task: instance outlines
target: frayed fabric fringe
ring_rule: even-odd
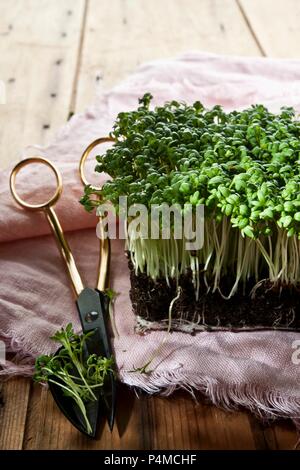
[[[16,376],[29,377],[33,376],[34,369],[34,365],[35,359],[33,354],[24,354],[24,349],[20,343],[20,342],[2,333],[0,339],[4,342],[6,349],[4,354],[9,355],[10,359],[6,359],[0,362],[0,376],[1,380],[11,378]]]
[[[0,376],[1,380],[10,378],[18,376],[27,377],[32,377],[34,370],[34,358],[19,358],[16,356],[10,361],[6,360],[5,364],[0,364]]]
[[[195,392],[199,392],[206,396],[213,404],[228,410],[235,410],[241,407],[246,408],[262,419],[291,418],[300,433],[300,398],[288,396],[282,396],[278,391],[263,389],[255,385],[247,384],[225,384],[218,382],[215,378],[198,376],[182,372],[179,368],[172,371],[153,371],[150,373],[144,373],[120,370],[119,375],[120,380],[130,386],[135,388],[138,394],[138,389],[142,390],[150,394],[157,394],[168,396],[178,389],[183,389],[189,392],[196,401]],[[28,354],[24,355],[20,344],[10,338],[1,336],[7,346],[7,352],[14,351],[14,355],[11,360],[5,362],[0,368],[0,378],[2,379],[16,376],[31,377],[34,371],[34,355]]]

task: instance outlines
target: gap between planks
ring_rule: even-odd
[[[79,43],[78,47],[78,51],[77,60],[75,71],[73,83],[70,103],[69,108],[69,116],[72,116],[75,111],[76,100],[77,94],[77,87],[81,66],[83,50],[84,37],[86,29],[87,20],[89,8],[89,0],[84,0],[85,2],[82,20],[81,30]]]
[[[260,51],[261,55],[265,57],[267,56],[266,52],[263,47],[251,23],[251,21],[246,12],[243,6],[240,1],[241,0],[236,0],[237,5],[240,10],[246,24],[247,25],[250,32],[251,33],[254,40],[257,45],[257,46]]]

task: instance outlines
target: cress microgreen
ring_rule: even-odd
[[[128,204],[141,203],[149,208],[153,204],[201,204],[205,205],[205,242],[196,259],[187,252],[183,253],[182,243],[178,240],[169,240],[167,248],[164,240],[129,240],[128,244],[135,268],[155,278],[159,276],[174,277],[189,267],[198,275],[204,266],[207,286],[217,291],[222,276],[233,273],[236,281],[228,297],[234,294],[240,281],[245,282],[251,277],[258,281],[262,279],[267,268],[270,281],[296,284],[300,282],[299,255],[300,251],[300,124],[292,108],[282,108],[279,113],[272,113],[260,103],[244,110],[226,113],[219,105],[207,110],[200,102],[189,105],[175,101],[150,109],[151,96],[148,92],[139,102],[138,108],[134,111],[122,112],[118,115],[111,135],[115,140],[115,144],[102,155],[98,156],[96,170],[110,175],[113,179],[104,184],[101,193],[103,200],[112,202],[118,210],[119,196],[128,196]],[[93,190],[88,186],[81,201],[89,211],[98,203],[92,199]]]
[[[92,429],[87,416],[86,409],[86,404],[90,401],[97,400],[97,392],[103,393],[103,386],[109,373],[113,373],[113,367],[114,363],[113,358],[107,358],[98,356],[94,354],[86,356],[84,349],[87,339],[94,333],[92,332],[79,335],[74,333],[72,323],[68,325],[55,333],[51,339],[61,344],[61,348],[57,354],[45,355],[41,355],[36,359],[35,368],[34,380],[41,383],[51,382],[61,388],[64,395],[69,397],[74,400],[81,412],[85,421],[87,433],[91,433]]]

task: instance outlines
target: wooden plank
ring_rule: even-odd
[[[23,378],[14,378],[2,384],[2,398],[0,408],[0,450],[18,450],[22,449],[27,411],[31,381]]]
[[[266,55],[274,57],[295,58],[299,58],[300,28],[299,29],[300,17],[300,0],[238,0],[243,11],[250,25],[253,32]]]
[[[256,443],[256,447],[260,449],[285,450],[294,450],[300,442],[299,440],[299,436],[296,431],[295,427],[291,420],[285,419],[287,420],[282,419],[274,421],[265,422],[259,421],[252,414],[249,418]]]
[[[278,424],[263,424],[254,417],[245,412],[237,412],[231,413],[206,404],[200,399],[198,404],[184,392],[177,393],[168,398],[152,397],[141,394],[139,399],[130,389],[123,385],[120,386],[115,430],[111,434],[106,425],[100,429],[96,440],[91,440],[81,435],[67,422],[57,408],[48,390],[38,385],[33,385],[26,419],[30,380],[26,379],[15,379],[4,384],[4,399],[6,406],[0,409],[1,430],[0,435],[0,449],[26,449],[146,449],[150,450],[173,449],[230,449],[234,450],[243,449],[293,449],[298,439],[294,426],[290,421],[283,421]],[[26,425],[24,433],[25,419]]]
[[[249,420],[256,444],[256,449],[287,450],[293,450],[297,449],[300,450],[300,439],[294,424],[291,419],[263,420],[265,421],[259,420],[253,415],[249,415]]]
[[[204,403],[203,397],[199,397],[199,402],[195,402],[187,393],[182,392],[178,392],[168,398],[156,397],[148,400],[147,411],[144,407],[144,412],[147,417],[146,422],[151,441],[151,449],[184,449],[188,450],[195,449],[211,450],[230,449],[234,450],[239,449],[255,449],[255,444],[249,423],[247,414],[240,412],[231,413],[220,409],[211,405]]]
[[[29,0],[25,2],[21,0],[0,0],[0,34],[1,80],[6,86],[6,103],[0,105],[0,143],[1,147],[0,166],[2,167],[19,157],[24,146],[33,143],[46,143],[57,131],[58,127],[64,123],[68,117],[79,48],[86,0],[64,0],[63,7],[60,0]],[[4,384],[3,389],[5,403],[1,411],[0,447],[4,449],[22,449],[25,424],[31,381],[24,379],[15,379]]]
[[[23,148],[27,145],[37,143],[42,144],[49,141],[68,117],[79,48],[85,5],[85,0],[49,0],[9,0],[0,0],[0,35],[1,79],[6,86],[6,104],[0,105],[0,138],[1,152],[0,163],[2,167],[19,157]]]
[[[111,434],[106,424],[102,427],[96,440],[91,440],[83,436],[67,422],[58,410],[49,392],[35,385],[29,408],[24,441],[25,449],[144,449],[256,449],[256,444],[249,423],[247,414],[242,412],[230,413],[202,403],[195,403],[191,397],[183,392],[177,393],[170,398],[152,397],[142,394],[138,398],[133,392],[123,385],[119,389],[116,423],[115,429]]]
[[[24,449],[114,449],[118,448],[133,449],[138,449],[142,448],[142,442],[143,430],[140,419],[141,412],[137,397],[126,387],[121,385],[118,395],[118,404],[116,420],[116,424],[113,433],[111,434],[106,423],[102,422],[99,429],[99,435],[96,440],[92,440],[79,433],[65,418],[58,409],[52,398],[50,392],[45,388],[35,384],[33,391],[28,412],[24,442]]]
[[[276,440],[278,450],[296,450],[294,449],[300,450],[300,441],[299,436],[296,432],[294,424],[289,420],[283,420],[274,427],[274,432]]]
[[[121,80],[135,69],[142,62],[154,59],[176,56],[185,51],[193,49],[203,50],[218,53],[248,55],[260,55],[260,51],[248,28],[241,12],[235,0],[174,0],[141,0],[137,1],[125,0],[90,0],[88,6],[85,35],[83,45],[83,52],[81,61],[75,110],[82,110],[94,100],[95,83],[101,81],[105,87],[110,87]]]

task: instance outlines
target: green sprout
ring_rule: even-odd
[[[208,289],[220,290],[220,278],[230,274],[236,279],[227,298],[235,294],[241,282],[244,286],[250,278],[259,282],[267,276],[272,283],[297,285],[300,281],[300,124],[292,108],[282,108],[278,114],[272,113],[262,105],[255,105],[245,110],[226,113],[219,105],[207,110],[199,101],[191,105],[173,101],[151,109],[151,94],[146,94],[139,102],[137,110],[119,113],[111,134],[115,141],[114,145],[103,155],[98,156],[96,170],[110,175],[113,179],[104,184],[101,193],[103,200],[112,202],[117,209],[120,196],[128,196],[128,205],[139,203],[151,208],[152,204],[179,204],[182,208],[186,202],[195,206],[203,203],[205,210],[205,238],[203,248],[192,255],[184,249],[185,240],[162,240],[139,239],[128,235],[128,248],[136,271],[145,272],[154,279],[163,276],[168,280],[176,277],[188,269],[192,269],[195,288],[199,285],[199,274],[204,272],[204,279]],[[91,188],[87,187],[82,202],[88,211],[98,204],[92,199]]]
[[[87,416],[86,405],[88,402],[97,400],[96,391],[103,393],[103,387],[108,374],[113,373],[113,367],[114,363],[113,358],[107,358],[98,356],[94,354],[86,356],[84,352],[86,341],[94,333],[91,332],[80,335],[75,334],[71,323],[55,333],[51,338],[62,346],[57,354],[45,355],[41,355],[36,359],[34,381],[44,383],[50,382],[61,388],[64,394],[74,401],[80,410],[85,421],[87,433],[91,434],[92,430],[90,423]]]

